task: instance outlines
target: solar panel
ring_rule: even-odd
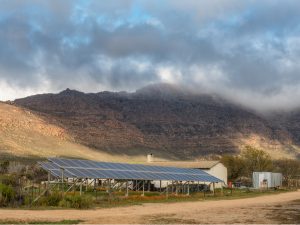
[[[201,170],[197,169],[192,169],[171,167],[153,166],[138,164],[115,163],[105,162],[100,162],[88,160],[69,159],[61,158],[48,158],[49,162],[42,162],[38,163],[46,170],[49,171],[53,175],[57,177],[61,176],[62,172],[61,170],[63,169],[65,177],[76,178],[106,179],[135,180],[159,180],[182,181],[190,181],[213,182],[222,182],[221,180]]]

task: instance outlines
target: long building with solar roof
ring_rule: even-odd
[[[88,180],[93,181],[95,185],[97,181],[107,182],[108,186],[106,186],[110,189],[112,183],[126,183],[126,191],[128,196],[128,186],[129,182],[136,184],[141,184],[143,192],[147,182],[150,188],[151,181],[166,181],[173,185],[187,185],[200,184],[201,182],[215,184],[223,181],[209,174],[202,170],[196,169],[147,165],[141,164],[116,163],[108,162],[102,162],[87,160],[60,158],[49,158],[48,161],[40,162],[38,163],[44,170],[48,171],[48,181],[50,184],[51,177],[58,180],[60,183],[69,184],[70,179],[74,181],[73,186],[79,182],[88,184]]]

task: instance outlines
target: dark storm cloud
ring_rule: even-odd
[[[120,90],[132,90],[151,83],[168,82],[184,85],[201,91],[218,93],[257,109],[264,110],[286,107],[290,108],[299,105],[297,101],[300,91],[299,61],[300,57],[300,28],[299,1],[270,1],[240,1],[236,0],[224,1],[213,0],[209,1],[188,0],[183,2],[178,0],[154,1],[135,0],[115,1],[41,1],[33,0],[21,1],[13,0],[7,1],[1,0],[0,6],[0,88],[10,94],[1,93],[0,99],[14,98],[31,93],[47,91],[56,91],[68,87],[85,91]]]

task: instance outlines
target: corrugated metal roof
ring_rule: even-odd
[[[219,161],[210,161],[202,160],[200,161],[159,161],[147,162],[146,165],[161,166],[171,167],[188,168],[207,169],[209,169],[213,167],[219,163]]]

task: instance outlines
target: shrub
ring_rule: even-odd
[[[93,199],[89,196],[67,196],[59,202],[59,206],[63,207],[74,208],[81,209],[85,208],[89,208],[92,207],[93,203]]]
[[[9,168],[9,161],[3,161],[5,162],[0,162],[0,173],[3,174],[7,173]]]
[[[4,175],[0,176],[0,182],[3,184],[10,186],[16,187],[18,184],[17,179],[15,174],[10,174],[12,175]]]
[[[59,206],[62,207],[67,208],[71,208],[71,202],[69,201],[65,198],[63,199],[59,202]]]
[[[59,206],[60,201],[63,199],[61,194],[57,192],[55,192],[47,196],[41,197],[38,202],[38,205],[47,206]]]
[[[10,203],[13,199],[14,201],[15,193],[12,187],[8,185],[2,184],[0,182],[0,206],[6,206]]]

